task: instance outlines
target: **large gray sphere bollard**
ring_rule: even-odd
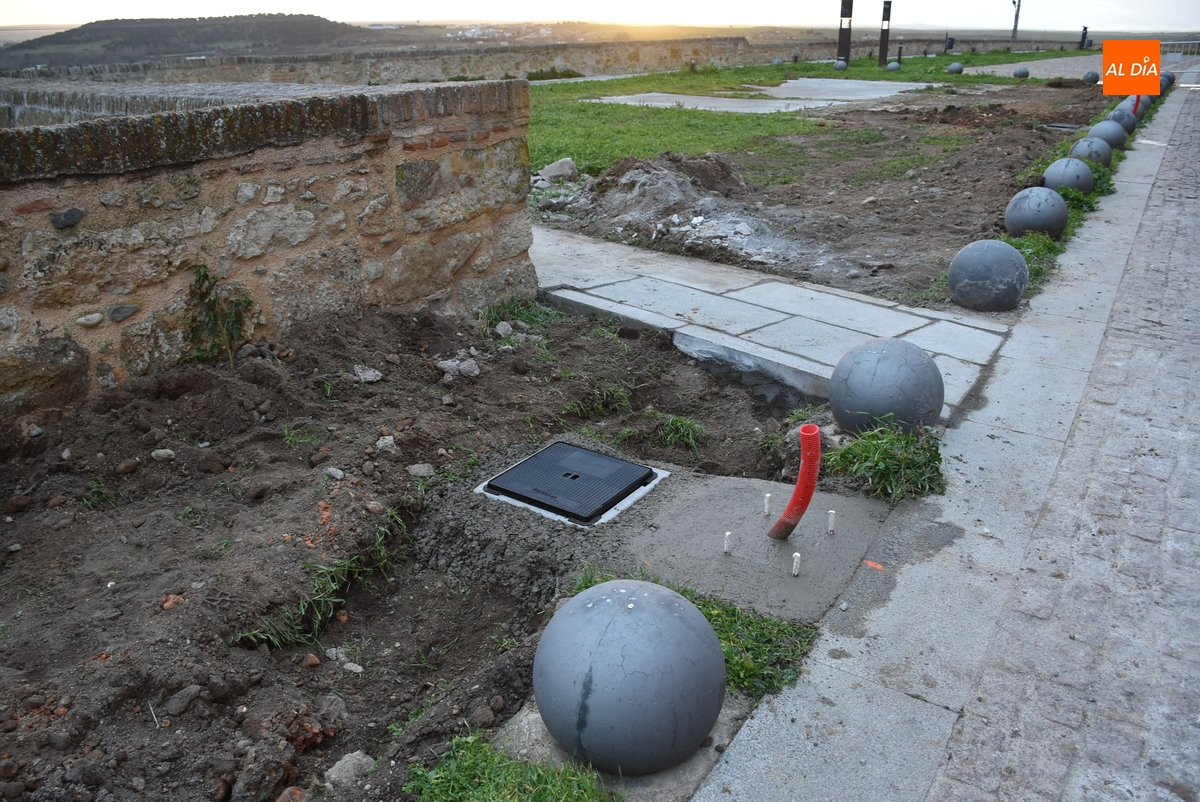
[[[887,64],[886,69],[888,71],[898,71],[901,69],[901,65],[899,61],[892,61]]]
[[[725,693],[724,653],[711,626],[697,607],[673,590],[648,582],[616,579],[593,587],[570,599],[550,620],[536,650],[533,671],[534,693],[543,723],[565,751],[609,772],[628,776],[650,774],[676,765],[691,756],[710,733],[720,713]]]
[[[1089,136],[1099,138],[1103,140],[1114,150],[1123,148],[1126,140],[1127,134],[1123,126],[1116,122],[1109,120],[1105,120],[1094,125],[1089,131]]]
[[[1092,192],[1094,185],[1094,177],[1090,167],[1078,158],[1066,158],[1055,160],[1043,173],[1043,186],[1056,191],[1066,188],[1074,189],[1086,194]]]
[[[1026,261],[1019,251],[1007,243],[997,240],[982,240],[968,244],[953,258],[948,271],[948,285],[952,301],[975,311],[1004,311],[1016,308],[1029,284],[1029,273]]]
[[[1068,155],[1073,158],[1090,160],[1101,164],[1106,167],[1110,167],[1112,160],[1112,148],[1104,140],[1094,137],[1084,137],[1076,142],[1071,148]]]
[[[1044,187],[1033,187],[1018,192],[1010,201],[1005,212],[1005,227],[1009,236],[1018,237],[1030,232],[1043,232],[1054,238],[1061,236],[1068,222],[1068,206],[1059,193]]]
[[[1125,108],[1117,107],[1107,115],[1105,119],[1116,122],[1124,128],[1127,134],[1132,133],[1136,127],[1138,119],[1134,114]]]
[[[894,423],[910,433],[938,421],[944,400],[944,384],[940,371],[932,358],[918,346],[898,338],[880,338],[867,341],[853,348],[840,359],[830,378],[830,404],[836,423],[845,430],[860,432],[872,429],[881,421]]]
[[[1028,79],[1030,74],[1028,68],[1022,66],[1015,69],[1013,73],[1013,77],[1020,79]]]
[[[1160,78],[1166,78],[1168,81],[1168,87],[1175,83],[1176,77],[1174,73],[1169,71],[1161,73]]]
[[[1099,83],[1100,77],[1099,73],[1096,71],[1086,71],[1082,77],[1082,80],[1086,83],[1091,84],[1095,84]]]
[[[835,63],[833,67],[834,71],[842,71],[847,69],[849,67],[845,61],[839,59]]]
[[[963,65],[959,62],[952,62],[947,68],[947,74],[959,75],[963,73]]]

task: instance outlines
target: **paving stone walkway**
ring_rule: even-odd
[[[1196,378],[1200,346],[1200,92],[1189,91],[1154,182],[1096,362],[1009,602],[998,621],[975,687],[953,732],[928,800],[1200,800],[1200,402]]]

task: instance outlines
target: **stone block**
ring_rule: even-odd
[[[44,408],[60,408],[81,400],[86,396],[89,380],[88,374],[89,352],[69,337],[41,338],[36,344],[17,347],[0,351],[0,424],[10,424],[17,416]]]
[[[421,299],[444,298],[449,295],[450,286],[458,270],[465,265],[482,241],[482,233],[472,232],[451,235],[436,242],[424,240],[408,244],[396,251],[388,261],[385,290],[390,301],[400,303],[408,303]]]
[[[236,221],[226,241],[229,252],[235,257],[247,259],[262,255],[280,247],[297,245],[312,236],[316,225],[315,214],[306,210],[298,210],[290,203],[252,211],[247,216]]]
[[[533,300],[537,297],[538,281],[533,263],[527,258],[489,275],[477,278],[467,278],[460,281],[457,289],[459,302],[467,311],[476,311],[503,300]]]
[[[267,281],[267,288],[272,297],[276,323],[281,333],[286,332],[293,321],[311,319],[324,314],[343,312],[356,307],[363,295],[363,264],[357,245],[352,242],[286,260],[282,267],[271,272]]]
[[[528,194],[530,186],[528,148],[524,140],[504,140],[485,149],[471,149],[447,153],[435,159],[404,162],[396,167],[396,182],[406,230],[410,233],[428,232],[467,221],[485,212],[499,210],[509,204],[523,201]]]

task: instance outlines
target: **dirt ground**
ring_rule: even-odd
[[[236,366],[185,366],[131,381],[0,450],[0,714],[0,798],[30,800],[295,800],[308,788],[337,800],[402,799],[409,764],[436,759],[456,733],[497,727],[528,697],[536,633],[583,563],[604,563],[612,550],[602,529],[579,530],[482,497],[472,488],[553,439],[565,437],[654,466],[793,481],[796,461],[780,444],[784,415],[807,400],[758,377],[711,371],[676,352],[666,336],[622,328],[610,321],[569,317],[501,340],[472,320],[368,311],[299,325],[287,342],[244,347]],[[963,98],[919,92],[901,106],[821,113],[835,138],[764,144],[763,151],[710,159],[623,165],[585,190],[543,196],[540,217],[602,236],[633,236],[666,247],[874,294],[925,288],[963,243],[994,232],[1018,173],[1059,135],[1041,122],[1084,122],[1104,104],[1097,88],[1016,87]],[[659,236],[652,199],[645,219],[599,213],[623,175],[664,170],[686,178],[671,185],[703,205],[664,210],[669,231]],[[696,451],[659,442],[669,415],[693,419],[707,432]],[[751,234],[688,239],[689,214],[749,226]],[[374,772],[341,782],[325,773],[355,751],[374,759]],[[311,644],[280,646],[286,632],[311,634]],[[761,186],[772,169],[796,178]],[[896,160],[911,150],[912,166],[897,174]]]
[[[1048,84],[920,89],[877,104],[811,110],[819,130],[814,134],[764,141],[757,149],[696,159],[671,155],[651,161],[624,160],[596,179],[543,192],[533,204],[542,223],[607,239],[739,265],[842,289],[925,305],[920,295],[948,266],[955,253],[970,241],[1003,234],[1003,211],[1016,191],[1040,181],[1039,175],[1021,184],[1016,177],[1069,132],[1046,125],[1084,126],[1105,107],[1101,87],[1061,79]]]

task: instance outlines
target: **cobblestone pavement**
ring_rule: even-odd
[[[1150,196],[1100,352],[1010,598],[993,633],[973,691],[956,724],[927,800],[1137,800],[1200,801],[1200,398],[1195,374],[1200,363],[1200,91],[1188,92]]]

